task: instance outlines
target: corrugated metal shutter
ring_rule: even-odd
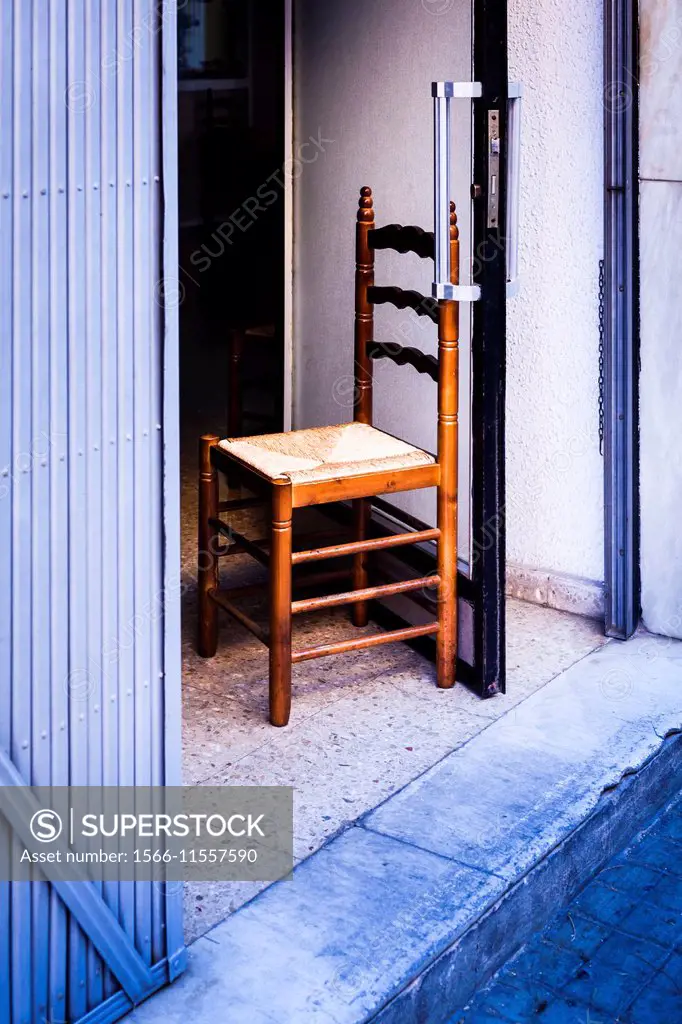
[[[164,720],[173,713],[173,746],[179,747],[177,637],[166,638],[165,621],[178,631],[178,607],[164,608],[164,577],[177,553],[177,538],[164,539],[164,438],[167,445],[167,528],[177,528],[177,484],[174,479],[174,313],[168,320],[163,309],[163,259],[175,259],[173,231],[164,231],[164,189],[171,228],[174,223],[174,93],[175,3],[131,0],[0,0],[0,767],[34,784],[164,784],[169,753]],[[87,915],[50,887],[0,884],[0,1022],[115,1020],[135,998],[168,980],[167,956],[180,948],[178,892],[167,894],[156,886],[106,883],[100,897],[122,925],[110,941],[133,967],[127,986],[119,963],[117,977],[94,948],[87,929]],[[171,365],[165,416],[171,435],[164,431],[163,358]],[[170,149],[162,154],[162,111]],[[162,83],[162,49],[170,71]]]

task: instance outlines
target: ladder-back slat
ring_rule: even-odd
[[[405,290],[396,286],[373,286],[368,289],[367,298],[373,305],[390,303],[399,309],[411,308],[420,316],[429,317],[434,323],[438,324],[438,301],[431,297],[426,296],[414,290]]]
[[[375,250],[384,249],[391,249],[403,254],[411,252],[422,258],[429,259],[434,259],[434,235],[417,226],[404,226],[397,224],[391,224],[369,232],[368,241],[371,248]]]
[[[381,343],[374,341],[368,344],[368,354],[373,360],[387,358],[398,365],[411,365],[417,372],[428,375],[437,384],[439,377],[439,365],[438,360],[435,356],[426,354],[416,348],[403,346],[395,343]]]

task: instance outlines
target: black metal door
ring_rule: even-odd
[[[474,0],[474,76],[482,85],[482,99],[474,101],[474,181],[483,194],[474,199],[474,279],[481,287],[482,298],[474,307],[472,356],[473,372],[472,431],[473,451],[472,496],[473,539],[470,580],[462,580],[462,597],[468,589],[474,616],[474,663],[466,673],[483,697],[505,691],[505,447],[504,440],[507,270],[505,228],[506,222],[507,92],[508,74],[507,51],[507,4],[502,0]],[[499,119],[500,139],[497,224],[492,226],[489,220],[490,163],[489,118],[494,111]]]

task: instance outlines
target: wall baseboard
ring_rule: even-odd
[[[506,594],[511,597],[559,610],[594,618],[603,618],[605,613],[604,588],[603,583],[585,578],[547,570],[530,569],[509,562],[506,567]]]

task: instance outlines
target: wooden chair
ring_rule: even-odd
[[[433,259],[434,237],[420,228],[391,225],[375,230],[371,188],[362,188],[356,227],[355,399],[354,423],[275,434],[221,440],[212,434],[201,437],[199,487],[198,652],[208,658],[217,650],[219,608],[224,609],[269,646],[269,687],[270,721],[277,726],[286,726],[290,715],[292,663],[430,634],[436,637],[438,686],[449,689],[455,682],[457,623],[457,590],[458,303],[427,298],[415,292],[374,286],[375,250],[389,249]],[[429,374],[438,384],[438,429],[437,458],[372,426],[372,358],[387,358]],[[423,589],[436,588],[438,618],[430,623],[299,650],[292,650],[292,615],[351,603],[353,624],[367,625],[370,599]],[[427,487],[437,487],[437,528],[378,538],[368,536],[372,496]],[[269,567],[269,632],[265,631],[232,601],[238,591],[219,589],[218,559],[235,551],[246,551]],[[295,508],[352,500],[353,540],[331,547],[294,551],[292,543],[292,515]],[[386,301],[429,317],[438,324],[438,360],[413,349],[395,345],[383,346],[373,341],[373,306]],[[218,513],[242,508],[258,499],[218,503],[218,472],[233,473],[237,469],[252,490],[265,493],[271,500],[272,516],[269,550],[232,530]],[[371,551],[431,540],[438,542],[436,575],[369,587],[367,555]],[[298,565],[343,556],[353,556],[352,591],[300,600],[292,599],[292,569]],[[453,283],[458,283],[459,247],[455,208],[451,203],[450,245]],[[221,546],[220,536],[228,535],[234,543]]]

